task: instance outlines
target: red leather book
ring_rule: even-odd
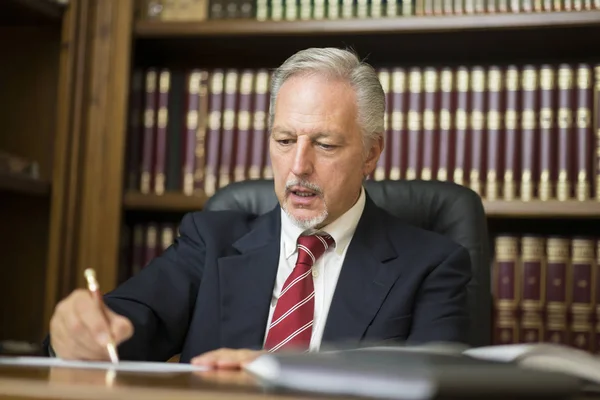
[[[407,114],[407,76],[405,68],[397,67],[392,70],[391,111],[391,139],[388,145],[391,153],[390,166],[390,179],[395,180],[401,179],[404,175],[407,165],[407,128],[406,124]]]
[[[453,136],[456,107],[456,84],[454,70],[450,67],[445,67],[441,70],[440,77],[440,95],[439,128],[439,144],[438,159],[439,157],[436,179],[442,181],[447,181],[454,168],[454,161],[455,141]]]
[[[486,146],[486,138],[484,134],[485,121],[484,112],[487,106],[485,103],[486,83],[486,77],[484,68],[480,66],[473,66],[470,72],[470,119],[469,123],[470,129],[470,158],[469,185],[472,190],[483,196],[482,185],[482,177],[486,177],[486,160],[484,150]]]
[[[557,194],[557,199],[563,201],[572,198],[573,173],[574,171],[572,159],[573,139],[574,135],[573,124],[573,115],[574,101],[573,97],[574,85],[574,70],[569,64],[560,64],[558,72],[558,110],[557,114],[558,136],[558,171]]]
[[[420,158],[421,150],[422,112],[422,104],[423,78],[421,69],[417,67],[412,67],[409,73],[409,92],[408,117],[407,121],[408,127],[408,139],[409,143],[408,154],[408,165],[406,177],[407,180],[415,180],[419,175],[421,162]]]
[[[573,347],[593,352],[594,339],[592,336],[594,332],[593,327],[594,307],[592,291],[596,278],[597,270],[595,267],[596,258],[595,253],[596,242],[593,238],[583,237],[573,237],[571,243],[572,247],[571,274],[570,291],[572,295],[570,307],[571,332],[570,343]]]
[[[469,127],[469,113],[470,107],[469,103],[470,79],[470,74],[467,67],[462,66],[457,68],[456,83],[457,94],[455,118],[455,160],[453,176],[453,181],[461,186],[467,183],[465,177],[469,170],[468,149],[469,145],[467,135]]]
[[[253,102],[254,106],[253,111],[252,139],[251,150],[251,165],[249,171],[249,179],[259,179],[263,177],[262,175],[266,160],[266,154],[265,150],[268,146],[267,135],[269,99],[268,97],[269,89],[269,72],[264,69],[259,69],[256,73],[256,77],[253,95]]]
[[[252,108],[252,97],[255,72],[247,69],[242,71],[240,78],[239,97],[236,128],[235,135],[237,143],[236,152],[234,159],[235,168],[234,171],[234,181],[241,181],[246,180],[248,176],[251,136]]]
[[[510,344],[519,342],[519,312],[520,296],[519,249],[519,237],[508,234],[495,236],[495,255],[493,273],[494,317],[494,331],[493,344]]]
[[[209,91],[208,126],[206,138],[206,157],[205,180],[205,195],[212,196],[218,188],[218,173],[221,136],[224,82],[224,74],[222,69],[216,69],[211,73]]]
[[[521,298],[521,332],[520,336],[522,342],[533,343],[542,342],[545,336],[544,331],[545,322],[543,317],[545,305],[545,298],[544,293],[546,277],[545,258],[545,242],[543,236],[533,235],[524,235],[521,239],[521,270],[522,276],[520,280]]]
[[[205,131],[205,127],[200,128],[200,93],[203,76],[205,80],[207,73],[199,69],[190,70],[186,75],[186,82],[184,116],[184,134],[182,148],[183,148],[181,164],[182,174],[182,190],[185,195],[193,195],[195,187],[195,178],[198,178],[198,186],[204,183]],[[196,167],[196,163],[202,166],[199,176],[195,177]],[[202,131],[202,135],[197,134]]]
[[[518,142],[520,125],[518,117],[521,105],[519,100],[519,81],[520,74],[517,66],[513,65],[509,65],[506,70],[505,79],[506,79],[505,86],[506,108],[504,113],[505,143],[505,151],[503,189],[503,199],[509,201],[515,200],[517,196],[517,191],[518,183],[517,178],[520,173],[519,163],[520,155],[520,143]]]
[[[594,164],[593,160],[594,146],[594,138],[592,114],[593,108],[593,71],[591,65],[587,64],[579,64],[577,67],[576,91],[577,93],[575,123],[576,137],[576,154],[575,158],[577,163],[576,169],[577,175],[576,187],[575,192],[577,200],[582,201],[589,200],[592,196],[591,188],[594,174]]]
[[[502,69],[498,66],[491,66],[488,68],[487,83],[487,123],[486,127],[487,145],[487,162],[486,183],[485,196],[487,200],[498,200],[500,196],[500,186],[499,177],[501,177],[503,172],[503,159],[504,149],[501,111],[504,110],[503,92],[504,75]]]
[[[438,81],[439,77],[437,69],[432,67],[427,67],[424,72],[424,94],[423,117],[423,143],[422,164],[420,178],[424,180],[430,180],[434,178],[434,172],[437,168],[437,117],[439,108],[438,101],[439,83]]]
[[[538,72],[536,67],[532,65],[525,65],[521,72],[521,96],[522,100],[521,117],[521,174],[520,197],[521,201],[531,201],[536,195],[535,181],[534,177],[538,177],[536,165],[538,156],[537,147],[537,134],[538,86]]]
[[[556,76],[553,66],[547,64],[540,66],[540,100],[539,123],[540,142],[539,149],[540,160],[539,163],[539,178],[538,197],[542,200],[548,200],[555,197],[554,184],[557,178],[555,154],[556,150],[556,131],[555,116]]]
[[[549,236],[546,241],[546,256],[547,260],[545,285],[546,299],[546,317],[545,340],[549,342],[566,345],[569,345],[568,326],[568,286],[570,271],[570,239],[558,236]]]
[[[221,146],[220,155],[219,173],[218,188],[222,188],[228,185],[234,179],[233,174],[234,155],[236,150],[236,138],[234,134],[236,129],[236,120],[239,85],[239,74],[237,70],[233,69],[228,69],[225,74],[224,101],[223,108],[221,138],[222,142]]]

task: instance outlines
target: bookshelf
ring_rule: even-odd
[[[600,10],[509,13],[295,21],[256,21],[251,19],[192,21],[143,20],[136,17],[136,0],[71,0],[62,18],[62,31],[54,37],[64,42],[54,87],[56,132],[60,134],[55,141],[52,173],[45,177],[48,184],[38,187],[38,197],[45,197],[50,217],[42,326],[47,326],[55,304],[75,288],[83,285],[83,269],[95,267],[100,285],[107,292],[123,278],[123,249],[132,244],[129,238],[136,225],[156,222],[176,224],[182,213],[202,209],[208,195],[187,196],[176,190],[144,194],[129,185],[130,127],[132,116],[130,105],[135,70],[153,67],[179,69],[202,68],[274,68],[296,51],[311,46],[351,46],[376,67],[435,66],[533,64],[589,61],[597,64],[600,56],[594,53],[600,33]],[[600,203],[593,196],[584,200],[483,200],[490,222],[500,222],[503,228],[528,229],[528,224],[600,234]],[[38,141],[39,148],[52,148],[51,143]],[[0,179],[0,188],[12,185]],[[54,20],[51,10],[45,20]],[[12,0],[22,6],[29,2]]]

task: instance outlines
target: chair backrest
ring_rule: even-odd
[[[491,265],[486,214],[480,196],[470,189],[450,182],[413,180],[409,181],[386,180],[382,181],[366,180],[364,184],[366,190],[376,204],[409,224],[445,235],[468,249],[471,257],[473,277],[468,287],[469,305],[471,316],[470,346],[480,346],[491,344],[491,319],[492,305],[491,282]],[[205,210],[241,210],[260,215],[273,209],[277,203],[272,180],[248,180],[231,184],[219,190],[205,205]]]

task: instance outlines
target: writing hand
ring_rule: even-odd
[[[255,359],[262,354],[267,353],[264,351],[259,351],[244,349],[234,349],[222,348],[217,350],[211,351],[195,357],[191,360],[191,364],[198,365],[203,365],[211,368],[220,369],[240,369]]]
[[[64,359],[108,361],[110,359],[106,348],[111,333],[117,345],[133,335],[133,325],[128,319],[115,313],[103,305],[107,316],[108,322],[104,317],[101,310],[89,290],[83,289],[77,289],[59,303],[56,307],[50,322],[50,333],[51,345],[57,356]]]

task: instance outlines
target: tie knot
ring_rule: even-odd
[[[334,239],[329,234],[314,234],[316,235],[302,236],[298,237],[298,259],[297,263],[301,263],[306,264],[312,267],[318,258],[322,256],[325,251],[334,243]]]

